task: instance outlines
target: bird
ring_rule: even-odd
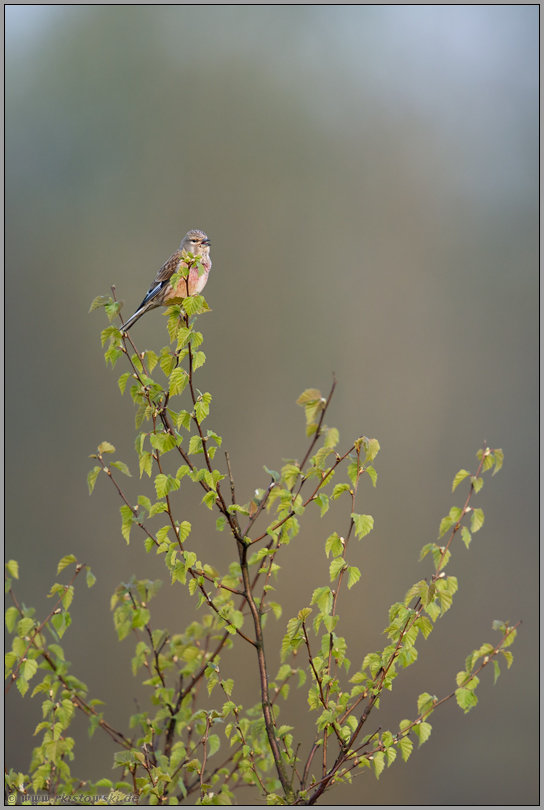
[[[207,282],[212,263],[210,256],[210,247],[211,243],[205,232],[198,230],[190,230],[182,240],[180,246],[160,269],[142,302],[133,315],[122,325],[122,331],[127,332],[141,316],[152,309],[162,306],[168,307],[176,299],[183,298],[201,293]],[[174,290],[170,282],[172,275],[178,271],[183,258],[184,250],[192,254],[199,259],[204,271],[200,275],[197,267],[192,267],[187,277],[181,278]]]

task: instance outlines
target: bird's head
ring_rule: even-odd
[[[196,256],[199,255],[207,256],[209,253],[211,243],[205,232],[198,230],[191,230],[186,235],[181,242],[180,249],[191,253]]]

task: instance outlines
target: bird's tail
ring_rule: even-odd
[[[136,311],[122,326],[121,331],[127,332],[139,319],[148,309],[147,307],[142,307]]]

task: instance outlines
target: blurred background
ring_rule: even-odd
[[[523,619],[512,666],[493,687],[491,672],[484,671],[476,708],[467,716],[451,701],[432,716],[432,738],[405,763],[399,760],[376,781],[370,772],[323,797],[333,804],[538,804],[537,687],[538,6],[534,5],[324,5],[6,6],[6,255],[7,417],[6,554],[21,564],[20,599],[47,616],[58,558],[73,552],[99,579],[91,591],[79,582],[72,610],[74,623],[63,640],[73,673],[89,685],[89,696],[106,700],[106,720],[126,733],[128,716],[147,694],[130,672],[133,640],[117,641],[109,608],[110,594],[132,575],[166,580],[151,616],[153,625],[177,632],[190,621],[193,602],[178,588],[170,588],[161,557],[146,554],[135,530],[128,548],[120,533],[119,498],[100,476],[92,499],[87,490],[88,455],[106,438],[135,474],[122,482],[130,498],[152,487],[138,483],[132,402],[118,393],[117,378],[127,368],[106,369],[98,335],[107,324],[103,310],[87,315],[91,300],[115,284],[127,318],[140,302],[155,274],[190,228],[204,229],[212,240],[213,269],[205,294],[212,311],[200,320],[207,359],[198,386],[214,395],[209,425],[222,436],[231,458],[240,503],[268,483],[263,464],[273,469],[307,450],[303,414],[294,401],[307,386],[329,391],[334,371],[339,381],[327,422],[338,427],[343,449],[359,434],[379,439],[378,487],[364,486],[357,507],[375,518],[375,531],[350,548],[350,560],[363,571],[358,585],[340,598],[339,610],[354,672],[366,652],[383,648],[388,607],[431,570],[429,560],[418,563],[420,547],[437,538],[440,519],[465,498],[464,488],[451,495],[452,479],[459,468],[476,469],[475,453],[484,441],[505,451],[505,468],[475,498],[487,518],[468,551],[458,542],[448,569],[461,584],[453,606],[419,650],[419,661],[397,680],[369,727],[397,728],[399,720],[415,716],[418,693],[449,694],[468,653],[486,641],[498,642],[491,621]],[[270,621],[268,651],[273,676],[286,621],[309,602],[314,586],[328,583],[324,541],[331,531],[347,532],[348,506],[340,500],[321,522],[308,513],[304,529],[283,555],[278,599],[285,609],[279,622]],[[178,493],[179,517],[194,523],[189,548],[224,571],[234,551],[187,483]],[[12,690],[7,703],[8,765],[27,772],[41,704]],[[89,742],[85,718],[77,717],[75,775],[83,779],[110,777],[115,745],[97,732]],[[245,662],[232,699],[258,699],[255,659],[238,644],[222,661],[222,677],[233,677]],[[308,752],[312,730],[304,690],[293,691],[280,716]],[[168,342],[164,322],[158,310],[141,319],[131,333],[138,347],[158,350]],[[261,801],[245,792],[239,803]]]

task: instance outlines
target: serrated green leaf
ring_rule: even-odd
[[[169,394],[172,396],[182,393],[186,386],[189,380],[188,374],[186,373],[184,369],[178,367],[173,369],[169,377]]]
[[[343,569],[347,567],[345,561],[342,557],[337,557],[331,561],[329,570],[331,582],[335,580]]]
[[[467,476],[470,476],[470,472],[462,468],[456,475],[454,479],[452,489],[452,493],[456,488]]]
[[[102,468],[101,466],[95,466],[88,474],[87,479],[89,494],[92,494],[99,473],[101,472]]]
[[[368,515],[360,515],[352,512],[351,517],[354,522],[356,536],[360,539],[368,534],[373,528],[374,524],[374,520],[372,516]]]
[[[113,463],[112,461],[110,466],[113,466],[120,470],[122,473],[130,477],[131,477],[128,466],[123,462],[121,461],[114,461]]]
[[[323,614],[328,615],[332,608],[333,599],[331,590],[327,585],[314,590],[312,597],[311,604],[317,604],[320,610]]]
[[[100,454],[107,453],[111,453],[115,452],[115,447],[110,443],[106,441],[103,441],[98,447],[98,451]]]
[[[501,652],[507,662],[507,668],[510,668],[514,658],[512,652],[507,650],[501,649]]]
[[[473,510],[471,517],[471,526],[472,534],[479,530],[482,526],[484,522],[484,514],[482,509],[478,508]]]
[[[470,533],[470,532],[466,526],[463,526],[461,530],[461,536],[464,543],[468,550],[472,537]]]
[[[202,440],[200,436],[196,435],[191,437],[189,445],[188,454],[190,455],[203,453]]]
[[[494,659],[493,658],[494,672],[494,684],[496,683],[498,678],[500,675],[500,667],[498,663],[499,662]]]
[[[502,449],[494,449],[493,454],[495,461],[495,468],[492,475],[494,475],[502,468],[504,459],[504,454]]]
[[[376,778],[379,779],[380,774],[381,774],[385,767],[385,753],[380,751],[374,754],[372,758],[372,762]]]
[[[331,498],[334,500],[338,499],[342,493],[346,491],[351,492],[350,485],[346,483],[341,483],[334,486]]]
[[[327,538],[325,546],[325,550],[328,558],[331,552],[334,558],[342,554],[344,549],[344,544],[341,539],[335,531],[334,533]]]
[[[193,358],[193,362],[192,366],[194,372],[203,365],[206,361],[206,356],[204,352],[200,351],[195,353]]]
[[[404,761],[407,761],[413,749],[413,744],[411,740],[407,735],[399,740],[398,747],[401,751],[401,755]],[[402,721],[408,725],[410,725],[410,721]]]
[[[356,582],[360,579],[361,575],[360,571],[357,567],[351,566],[347,568],[348,578],[348,589],[351,589]]]
[[[461,687],[457,689],[455,693],[457,702],[458,704],[464,711],[466,713],[478,703],[478,699],[472,690]]]
[[[415,734],[419,737],[419,746],[421,746],[430,736],[432,729],[432,725],[426,722],[422,721],[413,726],[413,730]]]
[[[370,465],[366,467],[365,466],[364,471],[367,472],[371,479],[372,483],[372,484],[375,488],[377,483],[378,474],[374,467]]]
[[[77,562],[77,558],[73,555],[65,555],[59,562],[57,568],[57,575],[68,566],[72,563]]]
[[[378,453],[380,449],[380,445],[377,439],[368,439],[365,437],[363,437],[362,442],[363,447],[365,451],[366,459],[367,462],[374,460]]]
[[[201,502],[203,503],[211,510],[213,507],[217,498],[217,493],[213,490],[211,490],[205,494]]]
[[[127,382],[130,378],[132,376],[130,372],[126,372],[120,376],[118,383],[121,394],[124,394]]]
[[[421,715],[427,713],[433,707],[437,700],[436,696],[425,692],[420,694],[418,698],[417,703],[418,714]]]
[[[322,493],[315,497],[315,502],[320,508],[320,515],[322,518],[327,511],[328,511],[329,507],[329,499],[327,495]]]
[[[102,295],[103,296],[98,296],[94,298],[89,309],[89,313],[93,311],[98,308],[103,307],[112,300],[110,296],[106,296]]]
[[[6,610],[5,617],[6,626],[9,633],[13,632],[16,623],[19,617],[19,613],[16,607],[12,606]]]

